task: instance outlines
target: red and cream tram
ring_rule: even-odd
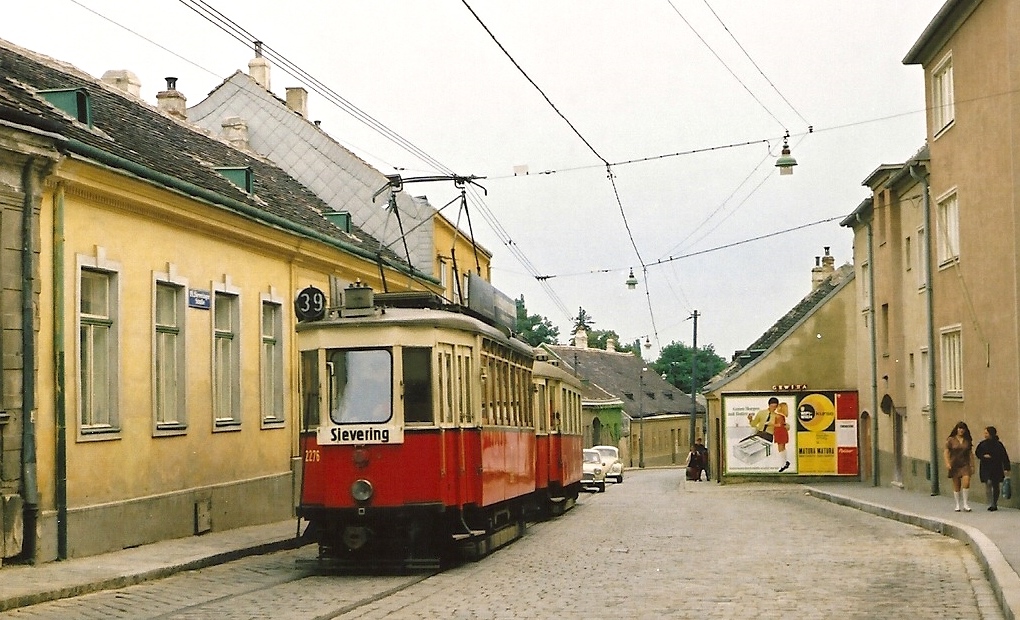
[[[346,289],[341,311],[297,324],[297,341],[301,357],[302,430],[300,440],[303,457],[302,485],[298,516],[310,522],[308,532],[318,542],[320,562],[353,569],[432,568],[463,555],[473,560],[523,535],[526,519],[535,512],[556,513],[576,499],[580,490],[581,446],[580,383],[570,375],[542,361],[536,364],[532,347],[508,335],[506,299],[481,279],[471,279],[471,294],[484,301],[467,309],[448,305],[429,293],[389,293],[373,295],[371,288],[356,285]]]

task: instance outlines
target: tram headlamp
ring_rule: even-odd
[[[351,495],[357,502],[364,502],[369,500],[374,494],[374,489],[372,485],[368,480],[360,479],[351,484]]]

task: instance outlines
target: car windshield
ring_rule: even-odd
[[[585,450],[583,453],[584,462],[589,463],[600,463],[600,456],[597,451],[593,451]]]
[[[604,457],[610,459],[617,459],[617,453],[615,449],[610,447],[604,448],[596,448],[597,452]]]

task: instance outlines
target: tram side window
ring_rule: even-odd
[[[330,418],[336,424],[357,423],[379,423],[388,421],[392,416],[392,356],[390,351],[385,349],[365,350],[330,350],[327,354],[327,364],[330,374]]]
[[[319,395],[318,350],[312,351],[302,351],[301,356],[301,369],[300,373],[302,402],[302,431],[315,431],[320,424]]]
[[[404,395],[404,418],[406,423],[433,423],[433,405],[431,379],[432,374],[431,367],[432,351],[428,348],[410,348],[404,347],[402,351]]]

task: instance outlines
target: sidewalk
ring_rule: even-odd
[[[302,545],[296,537],[298,521],[294,520],[166,541],[101,555],[31,566],[5,565],[0,569],[0,611],[107,589],[122,587],[244,557]],[[805,491],[815,497],[914,525],[958,539],[968,544],[983,567],[1006,618],[1017,620],[1020,607],[1020,510],[1000,507],[999,512],[987,512],[983,504],[972,503],[973,512],[954,512],[952,496],[932,497],[926,493],[902,490],[894,487],[874,487],[865,482],[835,482],[804,485]]]
[[[824,483],[805,485],[807,492],[813,496],[880,516],[912,524],[959,540],[968,544],[983,568],[1007,620],[1016,620],[1020,611],[1020,513],[1017,509],[1000,506],[998,512],[988,512],[986,504],[971,502],[972,512],[955,512],[952,495],[931,496],[927,493],[907,491],[894,487],[876,487],[857,481]]]
[[[234,560],[249,555],[255,555],[303,545],[297,538],[297,518],[283,522],[242,528],[165,541],[100,555],[28,566],[5,564],[0,569],[0,611],[139,583],[168,576],[181,571],[196,569]]]

